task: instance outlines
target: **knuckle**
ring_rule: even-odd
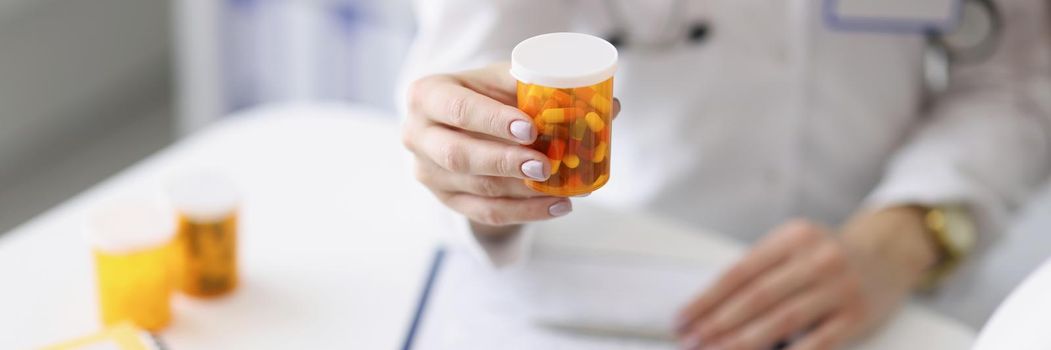
[[[801,242],[813,241],[821,236],[821,230],[817,225],[810,221],[805,219],[794,219],[785,226],[787,233],[791,235],[796,241],[803,241]]]
[[[515,173],[515,169],[516,157],[512,153],[514,152],[506,152],[503,156],[496,158],[494,166],[495,166],[497,171],[501,174],[509,176],[513,176]]]
[[[838,244],[831,242],[829,242],[821,245],[815,255],[816,264],[821,271],[828,273],[841,271],[846,264],[847,259],[845,254]]]
[[[502,195],[502,189],[500,184],[495,177],[478,177],[477,181],[475,185],[475,189],[477,193],[483,196],[493,197],[497,197]]]
[[[432,188],[428,188],[429,190],[441,204],[450,209],[465,216],[469,216],[468,213],[463,210],[455,204],[450,193]]]
[[[732,267],[723,274],[720,281],[720,284],[737,285],[744,282],[745,276],[751,276],[753,269],[751,265],[745,264],[739,264]]]
[[[438,152],[439,159],[438,160],[445,168],[452,172],[461,173],[468,171],[468,162],[466,155],[461,148],[453,144],[447,144],[441,148]]]
[[[415,112],[421,110],[425,100],[426,100],[427,91],[429,83],[437,77],[432,75],[417,79],[410,83],[407,92],[407,100],[408,110],[411,112]]]
[[[416,137],[415,132],[410,125],[404,125],[401,131],[400,138],[401,143],[403,147],[411,152],[415,153],[415,141]]]
[[[453,96],[448,101],[447,110],[449,114],[449,121],[452,126],[463,129],[467,127],[470,121],[469,118],[469,103],[466,96]]]
[[[485,117],[485,124],[488,130],[495,135],[500,135],[502,130],[504,129],[503,124],[503,116],[501,110],[497,107],[486,112]]]
[[[738,284],[741,280],[742,268],[735,266],[725,271],[719,276],[714,285],[719,287],[726,286],[734,286]]]

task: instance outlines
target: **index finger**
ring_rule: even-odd
[[[412,95],[419,100],[417,105],[428,119],[434,122],[465,130],[488,135],[520,144],[531,144],[537,136],[537,131],[529,117],[514,107],[502,103],[468,88],[453,79],[432,79],[420,81],[415,87]]]
[[[687,332],[694,321],[700,318],[710,311],[737,290],[754,279],[765,271],[776,265],[788,257],[793,247],[813,241],[819,238],[815,232],[816,228],[805,222],[793,222],[776,229],[774,233],[763,240],[751,251],[736,264],[720,276],[712,286],[682,310],[676,320],[677,330],[680,334]]]

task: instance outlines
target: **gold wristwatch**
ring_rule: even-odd
[[[974,249],[977,234],[974,223],[969,212],[965,207],[957,205],[926,208],[924,219],[927,233],[938,250],[940,258],[924,277],[921,283],[921,290],[932,290],[964,260]]]

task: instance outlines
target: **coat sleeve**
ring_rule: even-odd
[[[396,94],[400,115],[406,115],[406,95],[407,87],[411,81],[430,74],[453,72],[482,67],[492,63],[509,60],[513,47],[521,41],[535,35],[568,30],[568,16],[564,0],[415,0],[414,7],[418,28],[400,77]],[[532,234],[529,225],[506,239],[495,242],[476,236],[471,230],[467,219],[447,208],[435,208],[448,215],[452,242],[492,267],[502,267],[522,260],[527,254]]]
[[[869,197],[869,206],[880,207],[902,204],[936,205],[953,203],[966,205],[975,217],[980,233],[978,242],[987,241],[1003,230],[1009,216],[1045,179],[1051,166],[1051,68],[1049,64],[1049,49],[1048,2],[1040,0],[1005,0],[998,2],[1004,25],[999,45],[994,54],[982,63],[968,65],[960,64],[953,68],[949,88],[934,100],[929,117],[892,159],[881,182]]]

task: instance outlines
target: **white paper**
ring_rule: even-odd
[[[552,323],[616,329],[629,329],[644,333],[671,333],[671,322],[677,311],[711,279],[712,268],[678,260],[622,255],[603,255],[546,251],[536,253],[528,263],[510,270],[490,270],[463,253],[450,252],[438,276],[413,348],[420,349],[675,349],[675,343],[631,336],[601,336],[546,327]]]

